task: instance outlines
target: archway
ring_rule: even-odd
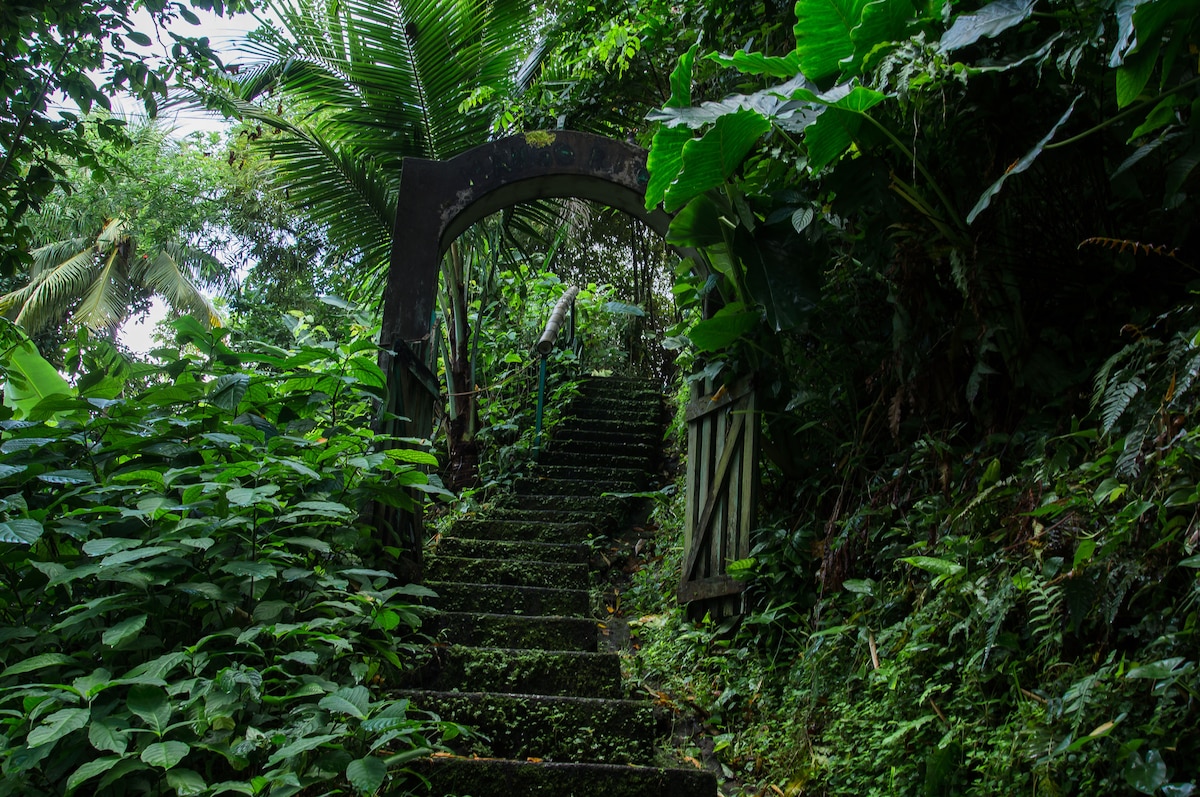
[[[439,397],[439,379],[425,363],[437,293],[440,260],[457,237],[485,216],[515,204],[549,198],[583,198],[626,212],[665,238],[672,217],[660,210],[647,211],[644,201],[649,178],[646,151],[631,144],[576,131],[537,131],[484,144],[444,162],[407,158],[404,162],[383,311],[381,360],[389,377],[389,414],[396,419],[386,430],[400,437],[427,437],[431,434],[434,403]],[[691,602],[739,594],[741,586],[724,574],[725,561],[748,555],[748,529],[753,517],[753,480],[756,469],[756,435],[740,431],[758,427],[745,419],[756,416],[750,387],[726,396],[724,391],[698,399],[697,423],[689,430],[689,506],[695,506],[696,523],[689,516],[688,557],[680,598]],[[419,568],[423,529],[419,510],[411,512],[376,512],[375,525],[386,535],[388,528]],[[723,544],[723,534],[710,531],[718,519],[728,527],[736,543]],[[694,461],[706,463],[703,477],[693,479]],[[680,251],[701,268],[703,261],[695,251]],[[692,496],[693,484],[703,485],[707,494]],[[739,408],[736,422],[727,423],[735,403]],[[709,430],[699,416],[715,419]]]

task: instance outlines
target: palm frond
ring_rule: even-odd
[[[123,321],[127,312],[130,298],[128,274],[128,259],[130,252],[129,246],[114,246],[105,256],[99,273],[88,287],[73,315],[75,321],[95,331],[107,331],[115,328]]]
[[[19,307],[14,321],[30,334],[34,334],[65,315],[70,307],[93,280],[97,261],[96,250],[88,246],[65,258],[55,265],[38,272],[28,285],[1,298],[0,305],[6,314]]]
[[[221,326],[221,319],[215,308],[207,297],[198,289],[189,273],[171,253],[163,248],[138,275],[142,285],[166,299],[173,309],[179,312],[191,313],[212,326]]]

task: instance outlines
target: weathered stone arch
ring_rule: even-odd
[[[476,147],[444,162],[407,157],[403,164],[389,270],[384,295],[381,363],[389,377],[389,398],[384,417],[408,419],[384,422],[383,430],[398,437],[428,437],[432,430],[433,406],[440,392],[437,378],[425,362],[437,292],[440,260],[454,240],[474,223],[503,208],[538,199],[566,197],[588,199],[628,213],[665,237],[671,217],[661,210],[647,211],[643,203],[649,178],[646,151],[627,143],[576,131],[538,131],[503,139]],[[377,531],[407,553],[405,558],[419,570],[423,531],[420,511],[398,511],[379,505],[372,512]]]
[[[664,236],[671,217],[661,210],[647,211],[643,202],[649,177],[646,167],[647,152],[633,145],[586,133],[571,131],[540,131],[506,138],[474,148],[444,162],[406,157],[403,168],[388,278],[385,291],[381,340],[386,347],[401,341],[419,341],[428,337],[436,296],[440,259],[453,241],[474,223],[492,213],[515,204],[547,198],[570,197],[592,200],[631,214]]]

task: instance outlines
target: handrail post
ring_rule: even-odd
[[[554,306],[542,335],[535,346],[535,350],[541,357],[540,367],[533,456],[535,462],[540,452],[541,433],[543,423],[545,388],[547,369],[547,360],[567,312],[571,312],[570,324],[571,336],[574,337],[574,301],[579,291],[577,287],[569,286]]]

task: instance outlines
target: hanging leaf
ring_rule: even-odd
[[[996,0],[975,12],[958,16],[950,28],[942,37],[939,44],[942,50],[950,52],[970,45],[985,37],[994,37],[1027,19],[1032,12],[1034,0]]]
[[[1082,95],[1078,95],[1074,98],[1065,112],[1046,135],[1028,152],[1024,156],[1009,167],[1001,177],[985,190],[967,217],[967,224],[971,224],[978,215],[990,205],[992,199],[999,193],[1004,183],[1010,176],[1022,173],[1028,169],[1055,135],[1060,128],[1069,118]]]

